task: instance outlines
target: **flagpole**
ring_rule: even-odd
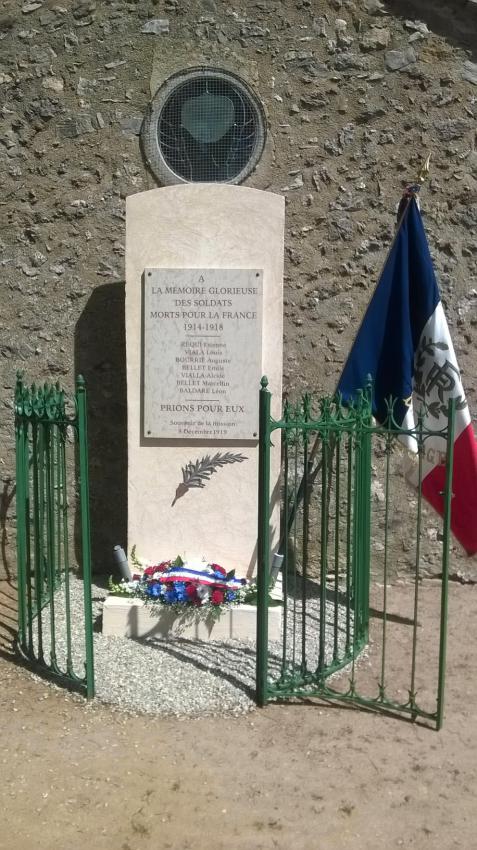
[[[411,201],[414,196],[417,200],[417,195],[422,185],[427,178],[430,170],[430,163],[431,155],[429,152],[419,171],[415,182],[408,185],[401,199],[398,209],[397,222],[394,236],[388,250],[370,300],[371,301],[379,284],[390,255],[392,251]],[[302,500],[307,473],[306,469],[298,488],[295,499],[285,519],[286,527],[282,532],[277,553],[282,554],[286,535],[294,521],[297,509]],[[320,439],[318,434],[309,453],[308,466],[312,466],[319,448]],[[310,480],[312,484],[322,466],[321,459],[315,468],[310,474]],[[350,352],[359,333],[366,316],[366,310],[355,335],[353,342],[350,348]],[[333,394],[337,394],[338,381]],[[349,358],[349,355],[343,367],[342,373]]]

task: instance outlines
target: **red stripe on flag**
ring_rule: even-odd
[[[451,528],[453,533],[469,555],[477,554],[477,442],[474,435],[472,424],[469,424],[456,440],[454,444],[454,462],[452,492]],[[424,479],[422,483],[422,494],[441,516],[443,515],[444,503],[442,492],[445,486],[445,467],[443,464],[433,468]]]

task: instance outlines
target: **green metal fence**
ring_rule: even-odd
[[[24,660],[36,670],[90,697],[94,696],[94,683],[87,450],[86,395],[84,380],[79,376],[74,396],[68,398],[58,385],[26,386],[20,375],[17,380],[15,395],[18,614],[18,648]],[[75,637],[78,633],[77,613],[72,610],[70,546],[75,534],[69,523],[68,502],[78,500],[81,523],[81,539],[78,543],[83,581],[83,601],[80,628],[84,636],[79,645]]]
[[[315,415],[308,394],[296,405],[285,404],[281,420],[275,422],[270,415],[271,396],[264,377],[260,397],[258,581],[257,664],[257,701],[261,706],[271,699],[319,697],[421,718],[441,726],[443,717],[454,408],[451,404],[447,429],[438,432],[425,429],[422,419],[412,432],[399,428],[394,419],[392,403],[385,426],[375,425],[371,413],[371,390],[363,390],[353,407],[343,408],[337,399],[322,399]],[[281,596],[283,607],[283,633],[280,645],[268,643],[268,591],[270,583],[270,445],[278,439],[282,442],[282,495],[283,507]],[[426,440],[438,435],[446,449],[445,519],[437,540],[428,538],[421,493]],[[420,593],[424,564],[433,559],[438,549],[443,569],[434,613],[426,610],[423,622]],[[412,496],[398,468],[406,452],[401,446],[403,436],[415,444],[419,483]],[[422,648],[435,657],[435,663],[422,662]],[[404,569],[408,581],[395,584]],[[429,593],[435,597],[435,580]],[[435,526],[437,515],[428,521]]]

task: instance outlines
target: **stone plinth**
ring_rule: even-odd
[[[103,635],[110,636],[136,638],[165,638],[180,637],[205,641],[221,641],[231,639],[256,640],[256,622],[257,610],[255,606],[242,605],[225,610],[219,619],[209,618],[204,620],[201,616],[189,610],[182,616],[166,608],[162,609],[157,605],[146,604],[141,599],[109,596],[105,601],[103,607]],[[277,606],[269,608],[269,640],[281,640],[282,608]]]
[[[253,189],[221,184],[188,184],[157,189],[127,197],[126,236],[126,333],[128,420],[128,551],[136,544],[138,555],[154,561],[181,556],[184,560],[196,558],[220,564],[242,576],[252,576],[256,565],[258,466],[258,410],[260,377],[266,373],[273,396],[272,415],[279,418],[281,412],[283,307],[282,300],[284,197]],[[276,550],[279,533],[280,440],[271,449],[271,552]]]

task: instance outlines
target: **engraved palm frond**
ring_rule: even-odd
[[[238,453],[227,452],[225,453],[217,453],[213,456],[207,455],[195,461],[189,461],[182,469],[182,482],[178,485],[172,505],[190,489],[195,488],[204,488],[205,484],[217,470],[226,465],[243,462],[249,458]]]

